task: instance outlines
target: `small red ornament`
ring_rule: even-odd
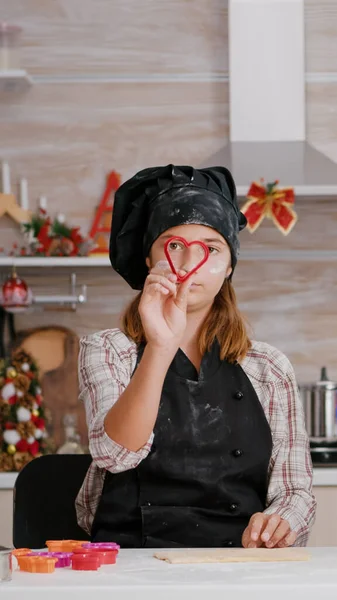
[[[28,445],[28,449],[30,453],[32,456],[36,456],[37,453],[38,455],[39,449],[39,443],[35,440],[33,443]]]
[[[22,439],[17,442],[16,447],[17,451],[22,452],[27,452],[29,448],[29,445],[26,439]]]
[[[13,275],[6,280],[0,291],[0,304],[6,311],[14,313],[24,312],[32,303],[33,296],[31,291],[24,280],[17,276],[17,275],[14,271]]]
[[[31,420],[33,422],[36,427],[36,428],[40,429],[44,428],[45,424],[45,420],[43,418],[36,416],[32,415]]]

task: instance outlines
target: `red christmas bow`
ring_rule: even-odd
[[[262,179],[261,183],[253,182],[247,194],[247,201],[241,209],[247,219],[247,228],[252,233],[257,229],[265,217],[272,219],[277,228],[285,235],[289,234],[297,220],[297,215],[291,207],[294,203],[295,196],[293,188],[289,188],[277,189],[278,181],[263,186]]]

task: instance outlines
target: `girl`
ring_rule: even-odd
[[[108,330],[82,338],[79,362],[80,394],[86,409],[92,463],[77,500],[78,522],[97,541],[116,541],[123,547],[282,547],[306,544],[315,513],[316,504],[312,492],[312,467],[302,411],[292,366],[283,354],[265,343],[250,341],[236,303],[232,280],[239,249],[238,233],[247,223],[238,207],[234,182],[228,170],[221,167],[197,170],[190,167],[168,166],[143,170],[120,187],[115,196],[109,255],[113,266],[132,288],[142,290],[125,312],[122,329]],[[163,249],[168,239],[177,236],[186,240],[172,240],[168,249],[176,272],[170,270]],[[208,246],[209,259],[200,267],[204,254],[200,242]],[[193,271],[192,275],[181,283],[179,279]]]

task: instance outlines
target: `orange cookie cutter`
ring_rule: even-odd
[[[33,573],[53,573],[55,570],[55,565],[57,561],[57,558],[38,556],[24,556],[22,555],[17,557],[18,563],[21,571]]]
[[[28,548],[20,548],[12,550],[12,555],[16,557],[17,558],[21,556],[23,556],[27,555],[32,552],[32,550]]]
[[[77,548],[81,548],[86,541],[72,540],[49,540],[45,542],[50,552],[73,552]]]

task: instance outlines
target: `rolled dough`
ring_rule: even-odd
[[[231,549],[229,548],[223,549],[184,549],[171,551],[171,550],[156,552],[154,557],[172,564],[214,563],[263,562],[306,561],[310,559],[310,554],[305,550],[294,548],[275,549],[261,548],[252,549],[238,548]]]

